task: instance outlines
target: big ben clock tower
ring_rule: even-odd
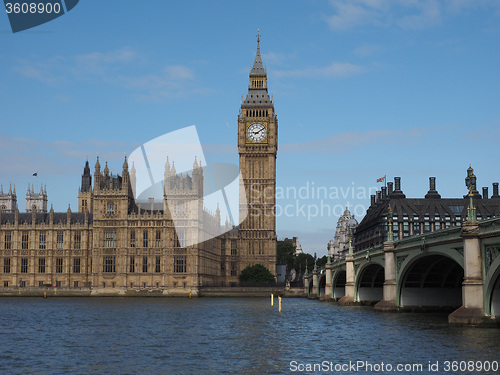
[[[238,116],[238,145],[240,169],[243,177],[246,200],[246,207],[240,207],[240,215],[246,211],[248,216],[239,226],[239,235],[241,240],[240,263],[241,269],[250,265],[261,264],[265,266],[274,274],[276,270],[276,250],[277,246],[275,209],[277,139],[278,124],[273,102],[269,97],[267,83],[267,74],[262,62],[260,50],[260,34],[257,34],[257,50],[255,60],[249,75],[249,85],[247,97],[242,103],[240,112]]]

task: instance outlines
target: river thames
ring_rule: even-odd
[[[493,329],[453,327],[448,325],[446,314],[378,313],[367,307],[340,307],[336,304],[300,299],[283,299],[283,312],[278,312],[277,303],[271,308],[269,298],[209,298],[187,299],[147,298],[0,298],[0,374],[268,374],[313,373],[474,374],[485,373],[498,374],[500,370],[494,371],[495,361],[500,361],[500,330]],[[456,366],[474,361],[474,371],[452,371],[453,360]],[[485,366],[491,366],[490,371],[484,371]]]

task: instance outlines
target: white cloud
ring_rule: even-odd
[[[420,1],[415,7],[417,8],[417,13],[403,16],[396,22],[400,27],[404,29],[421,29],[436,25],[441,22],[441,6],[437,0]]]
[[[97,84],[106,83],[110,85],[125,88],[131,91],[134,96],[143,99],[158,99],[183,95],[190,93],[203,93],[203,88],[195,87],[195,72],[189,67],[181,64],[164,66],[160,69],[143,68],[148,65],[144,58],[140,56],[138,52],[130,48],[123,48],[107,52],[94,52],[73,56],[62,57],[60,56],[43,60],[39,59],[21,60],[14,70],[24,77],[37,80],[46,84],[62,84],[77,80]],[[146,70],[152,73],[146,74],[139,73]]]
[[[359,56],[362,57],[367,57],[382,51],[384,50],[384,48],[378,45],[374,44],[366,44],[361,46],[354,49],[354,53]]]
[[[24,176],[29,176],[36,171],[41,175],[75,175],[75,167],[79,171],[87,157],[95,162],[96,153],[105,149],[105,153],[101,153],[101,160],[113,162],[114,170],[121,173],[121,164],[125,152],[129,152],[138,146],[119,141],[88,140],[81,142],[77,142],[64,140],[44,141],[28,138],[4,136],[0,135],[0,175],[13,177]]]
[[[496,0],[455,0],[451,1],[437,0],[330,0],[330,4],[335,12],[325,17],[330,28],[337,31],[342,30],[346,30],[362,26],[375,26],[380,27],[397,26],[403,29],[421,29],[431,27],[440,24],[445,16],[452,15],[456,15],[474,8],[487,8],[492,9],[494,14],[499,15],[500,3]]]
[[[358,148],[376,144],[382,141],[387,142],[397,141],[400,142],[409,140],[413,141],[418,137],[426,133],[427,129],[423,128],[414,129],[400,130],[392,130],[384,129],[365,132],[346,132],[332,135],[322,138],[300,143],[288,144],[280,145],[280,152],[287,153],[321,153],[331,154],[349,151],[353,152]]]
[[[343,30],[366,24],[371,25],[376,25],[380,26],[387,23],[387,17],[386,15],[389,9],[389,2],[381,0],[331,0],[330,3],[336,12],[327,18],[327,21],[330,27],[335,30]]]

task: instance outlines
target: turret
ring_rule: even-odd
[[[107,162],[106,160],[104,171],[103,169],[104,175],[105,177],[109,176],[109,169],[107,163]]]
[[[87,159],[82,176],[81,191],[84,192],[89,192],[91,191],[92,177],[90,171],[89,163]]]
[[[136,171],[135,167],[134,162],[133,162],[130,173],[130,181],[133,193],[133,196],[135,199],[136,195]]]
[[[100,174],[100,167],[99,156],[97,156],[97,159],[95,165],[95,174]]]
[[[81,188],[78,193],[78,211],[83,212],[92,211],[93,190],[92,187],[92,178],[90,170],[88,159],[85,164],[84,169],[82,176],[82,184]],[[98,184],[100,173],[100,168],[99,159],[97,156],[97,160],[95,168],[95,185],[99,185]]]
[[[51,208],[49,214],[49,224],[52,225],[53,225],[54,221],[54,211],[53,206],[51,203]]]
[[[66,222],[68,226],[71,224],[71,212],[72,212],[70,207],[70,203],[68,206],[67,213],[67,218]]]

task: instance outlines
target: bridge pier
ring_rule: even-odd
[[[355,295],[355,280],[354,263],[354,259],[353,254],[348,254],[345,257],[346,273],[345,295],[337,302],[342,306],[347,306],[356,304]]]
[[[463,305],[458,309],[449,315],[448,319],[449,323],[461,325],[477,325],[492,324],[491,317],[486,316],[484,309],[483,281],[482,268],[481,244],[479,236],[479,225],[478,221],[467,221],[463,223],[461,236],[464,238],[464,280],[462,286],[462,299]]]
[[[307,268],[306,270],[303,278],[304,280],[304,291],[306,296],[309,296],[309,288],[310,278],[307,274]]]
[[[384,245],[384,252],[385,264],[384,268],[385,276],[385,281],[383,287],[383,300],[379,301],[374,307],[375,310],[382,311],[395,311],[399,310],[397,299],[396,263],[394,249],[395,251],[394,241],[385,241],[383,247]]]
[[[318,297],[319,288],[318,279],[318,274],[319,272],[316,266],[316,264],[312,272],[312,291],[308,296],[308,298],[313,299],[317,299]]]
[[[320,300],[331,300],[332,298],[332,266],[330,262],[327,262],[325,266],[325,290],[324,295],[320,296]]]

